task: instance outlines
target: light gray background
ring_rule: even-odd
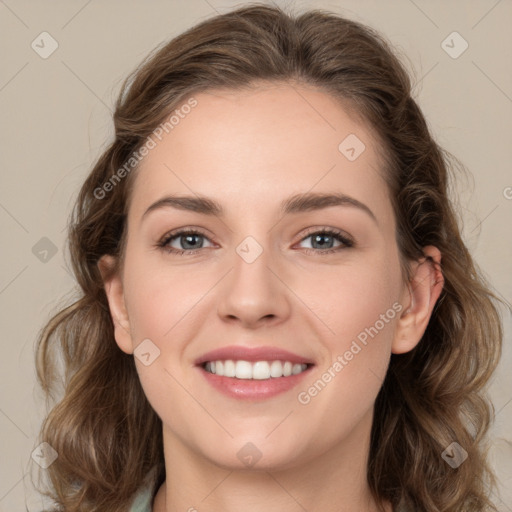
[[[2,317],[0,416],[0,511],[41,510],[42,502],[30,485],[31,459],[45,403],[35,381],[33,357],[36,334],[51,313],[71,297],[74,283],[66,267],[64,251],[66,221],[79,187],[94,161],[113,134],[110,111],[122,80],[152,48],[211,15],[227,11],[243,2],[211,0],[135,2],[106,0],[58,1],[0,0],[0,31],[2,63],[0,67],[1,149],[0,223],[2,231],[0,279],[0,313]],[[497,292],[510,301],[512,296],[512,142],[512,1],[440,1],[413,0],[375,1],[324,1],[276,2],[299,10],[310,7],[321,7],[363,22],[383,32],[408,58],[417,83],[414,92],[439,143],[460,158],[474,176],[474,182],[460,182],[458,191],[464,223],[464,239]],[[512,511],[512,380],[511,321],[508,312],[505,316],[506,337],[504,358],[489,390],[498,414],[492,433],[491,459],[502,482],[501,511]],[[47,60],[40,57],[30,45],[44,30],[50,33],[60,46]],[[455,30],[470,44],[467,50],[455,60],[446,53],[440,43]],[[45,236],[57,247],[57,253],[43,261],[31,249]]]

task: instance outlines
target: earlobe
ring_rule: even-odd
[[[126,309],[122,279],[118,272],[113,270],[116,262],[114,257],[109,255],[104,255],[98,262],[98,268],[102,277],[105,291],[108,300],[110,312],[114,326],[114,333],[116,342],[122,351],[128,354],[133,354],[133,345],[130,330],[129,317]]]
[[[410,282],[404,287],[403,302],[405,306],[402,314],[398,321],[392,346],[392,353],[399,354],[409,352],[419,343],[427,327],[435,305],[443,289],[444,279],[441,268],[441,253],[435,246],[427,246],[422,249],[426,257],[414,263],[412,269],[412,276]]]

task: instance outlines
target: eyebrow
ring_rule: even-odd
[[[372,211],[368,206],[356,199],[342,193],[304,193],[294,195],[284,200],[280,205],[280,213],[283,215],[317,210],[335,206],[345,206],[357,208],[370,216],[373,221],[377,223],[376,217]],[[210,198],[202,196],[167,196],[158,200],[149,206],[142,216],[143,219],[151,212],[159,209],[169,207],[209,215],[222,217],[224,214],[224,208],[217,202]]]

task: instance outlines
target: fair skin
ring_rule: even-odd
[[[247,91],[211,91],[195,95],[198,105],[146,156],[137,172],[127,218],[127,242],[122,271],[105,278],[113,257],[104,256],[100,263],[120,350],[130,354],[146,338],[159,348],[161,354],[148,367],[134,358],[145,394],[163,423],[164,453],[167,479],[155,498],[152,511],[273,512],[373,512],[378,509],[365,480],[374,405],[392,354],[408,352],[420,341],[442,288],[442,276],[427,259],[411,263],[412,282],[403,282],[395,236],[396,225],[387,188],[378,170],[382,168],[378,139],[366,124],[350,115],[328,94],[310,87],[275,83]],[[194,360],[209,351],[227,345],[276,346],[314,360],[315,364],[298,387],[268,399],[247,401],[225,396],[208,384]],[[328,384],[306,404],[298,402],[298,393],[309,389],[366,328],[373,326],[395,303],[401,307]],[[293,195],[307,193],[342,193],[365,205],[371,212],[352,204],[280,214],[279,203]],[[211,215],[164,206],[144,214],[154,202],[171,195],[206,196],[221,204],[224,215]],[[196,254],[173,254],[155,246],[165,234],[191,226],[204,234],[191,240]],[[348,134],[356,134],[367,148],[352,162],[337,149]],[[249,264],[235,250],[248,235],[253,237],[264,251]],[[315,235],[324,228],[336,229],[355,242],[350,248],[334,237],[327,247],[315,243]],[[236,454],[250,441],[262,455],[254,467],[248,467]],[[179,235],[167,244],[177,250],[192,250]],[[431,245],[423,251],[439,264],[442,255]],[[336,252],[321,254],[332,247]]]

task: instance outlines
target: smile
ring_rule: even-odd
[[[278,361],[280,360],[251,362],[242,360],[219,360],[215,361],[209,361],[204,364],[205,371],[220,376],[249,380],[265,380],[273,378],[287,377],[300,374],[308,368],[308,364],[294,364],[289,361]]]

